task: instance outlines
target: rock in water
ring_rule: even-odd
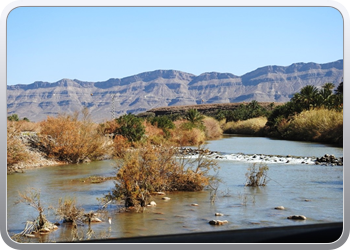
[[[156,202],[152,201],[149,203],[149,206],[156,206],[157,205]]]
[[[223,221],[219,220],[212,220],[208,222],[210,223],[208,224],[213,225],[223,225],[229,222],[226,220]]]
[[[307,218],[303,215],[293,215],[286,218],[289,218],[287,219],[298,220],[306,220]]]
[[[225,214],[219,213],[215,213],[215,216],[223,216]]]
[[[282,210],[286,209],[282,206],[278,206],[274,208],[277,210]]]

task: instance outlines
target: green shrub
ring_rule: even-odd
[[[126,138],[131,142],[136,142],[141,140],[145,133],[145,128],[143,124],[142,125],[143,120],[140,118],[132,114],[128,114],[120,117],[116,119],[117,122],[119,126],[116,128],[115,133],[123,136]]]
[[[7,117],[8,120],[11,121],[19,121],[19,118],[17,114],[12,114],[12,115]]]
[[[268,116],[270,113],[270,111],[260,105],[256,100],[252,100],[250,103],[246,104],[242,104],[237,108],[235,110],[231,110],[218,112],[216,116],[222,120],[223,116],[226,118],[226,122],[237,121],[242,121],[262,116]]]
[[[158,116],[153,118],[150,121],[152,125],[156,126],[161,129],[162,129],[166,136],[167,137],[171,136],[170,135],[169,129],[174,129],[175,127],[174,123],[166,116]]]

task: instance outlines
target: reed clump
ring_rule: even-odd
[[[246,178],[247,180],[245,185],[248,186],[256,187],[257,186],[265,186],[268,180],[267,179],[267,172],[269,169],[267,165],[262,163],[259,164],[259,165],[256,163],[254,163],[249,166],[248,171],[246,174]]]
[[[264,127],[267,121],[267,117],[256,117],[258,118],[253,118],[246,120],[242,120],[225,123],[223,127],[223,131],[224,133],[235,134],[239,134],[258,135],[262,135]]]
[[[299,114],[295,115],[290,121],[286,121],[280,124],[279,129],[281,132],[283,138],[297,140],[303,140],[320,142],[324,142],[338,144],[342,144],[343,140],[343,111],[338,111],[321,108],[319,109],[313,109],[304,111]]]
[[[84,216],[84,209],[78,206],[77,206],[75,198],[65,197],[67,198],[60,198],[58,202],[58,208],[56,209],[56,213],[59,218],[65,222],[70,222],[74,225],[72,226],[77,226],[77,223],[81,222],[83,220]]]

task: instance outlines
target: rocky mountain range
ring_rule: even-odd
[[[323,64],[311,63],[295,63],[289,66],[265,66],[240,76],[229,73],[209,72],[198,75],[174,70],[157,70],[143,73],[123,78],[112,78],[106,81],[94,82],[67,79],[63,79],[53,83],[39,81],[26,85],[20,84],[7,86],[7,109],[9,115],[16,113],[21,118],[26,117],[32,121],[44,120],[48,116],[55,116],[60,113],[72,113],[76,111],[80,111],[85,107],[89,108],[93,120],[99,122],[128,113],[140,113],[157,107],[202,104],[248,102],[255,100],[262,102],[284,102],[289,101],[291,97],[303,87],[307,85],[312,85],[320,87],[327,82],[332,82],[337,86],[343,79],[343,60],[337,61]]]

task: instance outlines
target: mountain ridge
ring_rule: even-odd
[[[81,110],[84,106],[90,109],[93,120],[100,121],[111,119],[113,107],[117,116],[127,113],[140,113],[153,108],[180,105],[191,105],[205,103],[218,103],[247,102],[253,100],[268,102],[286,102],[305,85],[314,85],[319,87],[328,82],[333,82],[336,86],[342,81],[343,73],[343,59],[324,64],[310,63],[294,63],[288,66],[280,66],[274,65],[264,66],[240,76],[231,73],[207,72],[197,75],[177,70],[165,70],[159,69],[121,78],[111,78],[105,81],[85,81],[64,78],[52,83],[41,81],[28,84],[7,85],[7,108],[9,114],[17,113],[21,117],[26,117],[34,121],[46,119],[47,115],[56,115],[63,112],[68,113]]]

